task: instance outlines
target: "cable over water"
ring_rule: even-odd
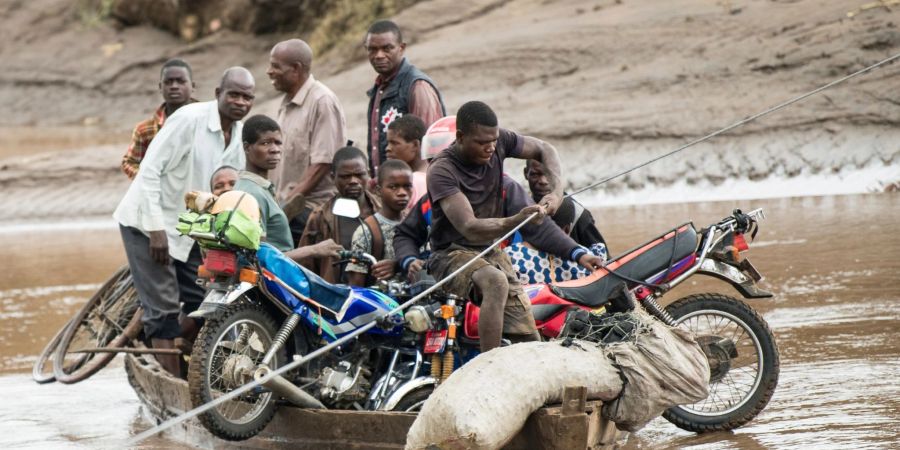
[[[697,144],[701,143],[743,125],[805,99],[811,96],[835,86],[855,77],[870,71],[900,58],[900,54],[897,54],[839,79],[833,81],[816,89],[755,114],[681,146],[676,149],[644,162],[619,173],[605,177],[598,181],[566,195],[566,197],[571,197],[575,195],[599,186],[605,183],[665,158],[671,156]]]
[[[285,373],[321,355],[367,331],[377,325],[375,320],[349,334],[325,346],[270,373],[264,377],[246,384],[214,400],[161,423],[131,438],[125,445],[133,446],[145,439],[184,421],[195,417],[223,403],[233,399],[272,379]],[[626,170],[604,178],[594,183],[572,192],[565,197],[570,197],[591,189],[660,160],[678,153],[688,148],[758,119],[870,71],[899,59],[900,53],[890,57],[801,95],[769,108],[681,146],[676,149],[644,162]],[[405,309],[440,287],[516,232],[538,215],[532,214],[507,233],[451,274],[428,289],[389,312],[388,316]]]

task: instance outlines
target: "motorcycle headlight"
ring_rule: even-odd
[[[407,325],[410,330],[416,333],[422,333],[432,328],[431,318],[424,307],[420,305],[416,305],[409,308],[404,315],[406,320]]]

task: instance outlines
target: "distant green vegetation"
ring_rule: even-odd
[[[354,50],[362,54],[361,46],[365,31],[374,20],[393,17],[405,8],[414,4],[420,0],[334,0],[323,2],[327,5],[324,14],[320,16],[313,27],[313,32],[308,35],[308,42],[318,54],[324,54],[334,49],[345,50]]]
[[[104,22],[110,15],[114,0],[77,0],[74,7],[76,15],[81,24],[88,28],[92,28],[97,26]]]

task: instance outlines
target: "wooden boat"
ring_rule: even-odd
[[[231,445],[235,447],[260,449],[283,448],[328,450],[333,449],[402,449],[409,429],[416,417],[414,413],[333,410],[311,410],[282,405],[269,425],[258,435],[248,440],[234,443],[218,439],[204,429],[197,419],[190,419],[165,431],[164,436],[200,448],[220,448]],[[504,449],[557,449],[562,450],[611,448],[620,437],[613,424],[600,417],[600,401],[585,401],[586,390],[582,387],[566,388],[562,405],[543,407],[532,414],[518,434]],[[191,409],[188,385],[186,381],[168,375],[151,355],[125,354],[125,368],[129,382],[144,405],[145,415],[154,425]]]

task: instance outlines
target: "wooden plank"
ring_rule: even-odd
[[[585,413],[586,398],[587,392],[586,387],[582,386],[569,386],[564,389],[562,399],[563,397],[561,416],[581,415]]]
[[[73,351],[68,351],[68,353],[115,353],[138,354],[156,354],[179,355],[183,353],[178,349],[154,348],[143,348],[121,347],[94,347],[92,348],[86,348]]]

